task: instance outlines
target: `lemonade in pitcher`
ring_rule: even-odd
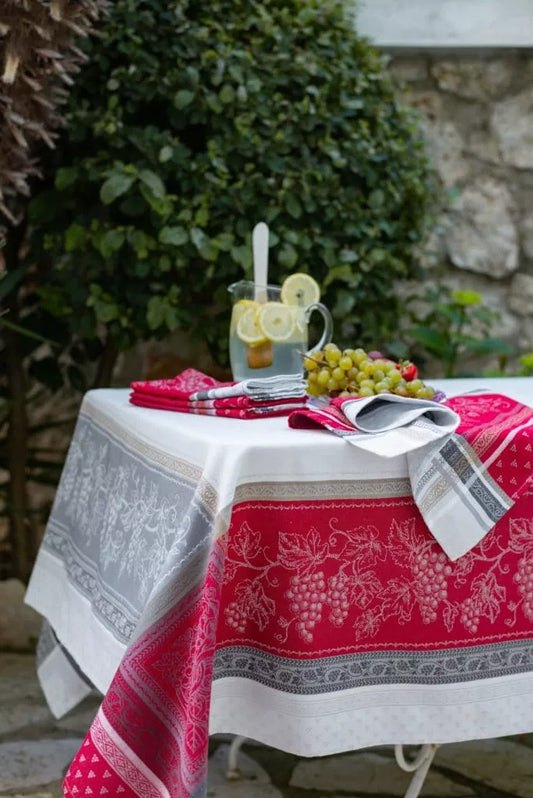
[[[230,361],[234,379],[238,381],[255,377],[266,377],[284,374],[303,374],[303,356],[308,348],[308,328],[310,315],[315,310],[320,312],[324,320],[324,332],[318,347],[330,341],[332,330],[332,321],[328,309],[318,301],[319,297],[318,284],[306,274],[293,274],[280,286],[259,286],[250,281],[241,281],[230,286],[228,290],[232,295],[234,303],[230,325],[229,343]]]

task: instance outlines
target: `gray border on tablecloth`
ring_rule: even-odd
[[[198,545],[214,533],[213,490],[200,478],[200,485],[191,480],[199,475],[188,464],[180,474],[183,463],[179,458],[157,458],[147,444],[130,437],[126,444],[88,415],[81,413],[73,437],[42,546],[63,564],[69,581],[89,602],[102,624],[121,642],[128,644],[135,634],[141,617],[145,615],[146,601],[156,582],[165,581],[167,568],[175,568],[176,561],[187,561]],[[124,569],[124,557],[128,552],[128,538],[123,534],[123,552],[103,563],[100,528],[104,528],[104,518],[98,523],[98,501],[103,491],[104,497],[102,513],[109,511],[106,502],[122,498],[125,508],[133,500],[148,502],[154,493],[153,507],[160,507],[166,501],[171,519],[176,518],[176,527],[167,527],[160,553],[162,562],[156,573],[141,585],[139,576]],[[77,517],[77,502],[71,498],[73,488],[87,464],[86,454],[92,446],[101,452],[100,473],[88,484],[89,498],[84,496],[86,517],[92,528],[97,527],[99,535],[92,529],[93,542]],[[113,473],[130,470],[124,480],[115,479],[123,491],[123,495],[109,488],[107,495],[101,487],[113,482]],[[131,495],[135,489],[144,491],[140,498]],[[111,582],[124,588],[123,592],[110,587]],[[155,508],[148,521],[157,520]],[[115,531],[117,539],[123,528]],[[159,611],[165,612],[164,602]]]
[[[512,675],[533,671],[533,640],[529,639],[468,647],[453,650],[361,652],[313,659],[291,659],[274,655],[248,646],[232,646],[219,649],[215,658],[213,680],[234,677],[250,679],[280,691],[293,694],[310,695],[340,691],[366,686],[404,684],[435,685],[451,684]]]

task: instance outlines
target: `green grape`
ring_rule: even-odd
[[[363,348],[341,350],[335,343],[331,342],[321,350],[314,350],[308,355],[304,356],[303,363],[307,373],[307,390],[310,395],[316,396],[328,393],[339,393],[343,396],[370,396],[383,393],[392,393],[403,397],[433,398],[435,390],[420,379],[416,379],[409,382],[404,379],[396,362],[385,357],[371,358]]]
[[[324,347],[323,351],[324,357],[329,364],[338,363],[341,357],[341,352],[336,344],[332,343],[327,343]]]
[[[406,386],[408,394],[412,395],[416,394],[418,390],[424,387],[423,381],[419,379],[416,379],[406,383]]]
[[[326,386],[331,376],[329,369],[325,367],[320,369],[318,374],[317,379],[318,384],[322,386]]]
[[[352,356],[352,360],[356,365],[360,365],[364,361],[368,359],[368,355],[366,351],[361,348],[357,348]]]
[[[410,395],[409,394],[406,387],[407,383],[403,380],[401,380],[394,388],[394,393],[397,395],[406,397]]]
[[[343,355],[339,361],[339,367],[345,371],[347,372],[352,368],[353,364],[351,357],[349,357],[345,354],[343,354]]]
[[[387,378],[390,382],[393,387],[399,384],[402,379],[401,374],[399,370],[393,367],[392,369],[387,372]]]
[[[373,361],[376,367],[376,369],[382,370],[384,371],[386,361],[382,358],[377,358],[373,360]]]
[[[434,398],[435,389],[430,386],[424,385],[424,388],[419,388],[415,395],[419,398],[430,399]]]
[[[366,374],[370,376],[373,375],[376,369],[373,360],[368,359],[360,363],[360,369]]]
[[[383,360],[384,364],[382,367],[384,371],[388,374],[394,372],[400,373],[400,372],[395,362],[390,360]]]

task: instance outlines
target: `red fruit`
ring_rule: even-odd
[[[418,374],[418,370],[414,363],[408,362],[403,362],[400,366],[401,376],[408,382],[409,382],[417,378]]]

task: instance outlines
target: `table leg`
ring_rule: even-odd
[[[400,768],[407,772],[414,772],[414,775],[405,794],[404,798],[417,798],[420,792],[436,752],[438,745],[434,744],[424,744],[420,749],[415,759],[411,762],[407,762],[404,756],[402,745],[395,745],[394,749],[396,761]]]
[[[427,744],[422,746],[415,759],[411,762],[407,762],[404,756],[402,744],[394,747],[397,764],[406,772],[414,772],[414,775],[406,792],[404,798],[417,798],[422,787],[436,752],[438,745],[434,744]],[[227,780],[239,780],[242,775],[237,763],[238,755],[242,746],[247,738],[238,734],[233,740],[230,746],[228,754],[228,763],[227,770],[225,775]]]
[[[238,780],[241,778],[242,774],[238,766],[237,761],[238,755],[243,744],[248,739],[244,736],[237,735],[232,742],[229,749],[228,758],[228,767],[225,775],[227,780]]]

